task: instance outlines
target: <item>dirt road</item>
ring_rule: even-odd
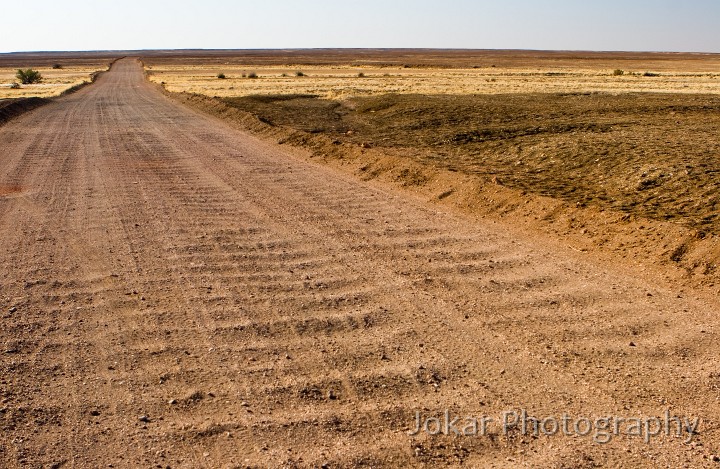
[[[522,237],[506,227],[438,211],[406,196],[306,161],[174,103],[145,82],[139,63],[125,58],[91,86],[12,121],[0,129],[0,467],[363,467],[459,464],[588,467],[597,465],[660,466],[713,466],[720,449],[718,334],[717,302],[620,266],[596,265],[547,240]],[[571,429],[570,435],[527,435],[501,427],[503,412],[523,409],[540,418],[623,418],[665,416],[702,420],[695,435],[654,435],[648,445],[622,422],[619,435],[605,445]],[[484,433],[471,436],[411,434],[419,411],[424,418],[443,415],[446,409],[453,415],[494,418]]]

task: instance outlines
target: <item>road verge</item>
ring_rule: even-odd
[[[685,286],[719,292],[720,272],[717,267],[720,262],[720,236],[691,229],[675,223],[636,217],[620,212],[592,207],[579,207],[558,199],[525,192],[503,186],[501,181],[481,178],[419,163],[404,155],[377,148],[334,141],[326,135],[309,133],[266,123],[253,114],[228,105],[219,99],[197,94],[169,92],[159,85],[152,85],[159,87],[165,95],[183,104],[219,118],[238,129],[296,150],[307,158],[340,168],[364,180],[378,180],[414,194],[432,203],[507,225],[510,229],[544,233],[589,257],[599,258],[612,263],[620,262],[661,275],[681,289]]]

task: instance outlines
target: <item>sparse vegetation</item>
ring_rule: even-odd
[[[64,67],[61,64],[57,63],[55,64],[53,64],[52,69],[61,69]]]
[[[254,72],[250,72],[247,76],[247,78],[252,79],[257,79],[258,77],[258,75]]]
[[[218,79],[226,79],[226,75],[225,74],[221,72],[222,73],[218,73],[217,76]]]
[[[621,76],[625,74],[625,71],[621,69],[616,69],[613,71],[613,75],[616,76]]]
[[[358,73],[357,77],[360,78],[364,78],[365,76],[366,75],[362,72]]]
[[[29,68],[24,70],[20,69],[17,70],[16,77],[20,80],[22,84],[31,84],[40,83],[43,78],[39,71],[38,71]]]
[[[537,92],[565,93],[590,92],[641,92],[646,90],[648,81],[668,92],[706,92],[717,83],[705,70],[682,81],[675,78],[676,71],[669,68],[668,63],[654,59],[630,64],[622,61],[610,62],[615,68],[608,67],[604,61],[587,69],[580,65],[564,61],[553,63],[550,69],[547,64],[537,67],[523,61],[507,68],[498,63],[496,68],[490,67],[492,61],[482,65],[483,70],[467,71],[478,62],[459,63],[457,69],[447,68],[444,62],[435,67],[431,64],[415,64],[398,73],[390,72],[412,62],[389,63],[376,66],[365,63],[334,65],[298,65],[294,62],[276,63],[216,64],[211,67],[203,64],[181,65],[170,63],[159,68],[155,63],[151,80],[157,82],[166,81],[170,90],[205,94],[210,88],[215,96],[238,96],[279,93],[288,94],[318,94],[328,98],[337,99],[361,95],[372,95],[381,93],[420,94],[532,93]],[[260,75],[258,80],[246,80],[244,85],[231,92],[229,88],[234,82],[216,80],[215,75],[219,70],[234,78],[253,71]],[[641,76],[646,71],[661,73],[662,77],[650,78]],[[615,76],[614,69],[622,70],[624,74]],[[299,77],[292,80],[282,76],[283,72],[290,77]],[[360,79],[363,85],[361,90],[356,85]],[[205,80],[197,80],[198,75],[205,75]],[[357,77],[361,71],[366,78]]]
[[[659,77],[660,75],[661,74],[650,72],[644,72],[643,75],[645,77]]]
[[[47,68],[39,70],[43,76],[42,86],[32,85],[22,85],[22,79],[17,78],[18,67],[0,67],[0,100],[6,98],[20,98],[35,97],[48,98],[60,95],[70,88],[85,81],[94,72],[107,69],[108,63],[103,59],[95,63],[77,65],[72,62],[62,63],[62,69],[51,70],[53,65],[52,61],[48,63]],[[24,65],[23,69],[24,73],[28,67]],[[164,76],[160,78],[164,81],[168,81]],[[215,79],[213,73],[209,78]],[[14,81],[18,85],[11,85]],[[49,70],[45,74],[44,70]]]
[[[514,95],[512,100],[503,95],[456,95],[380,94],[341,101],[310,95],[269,95],[226,98],[224,103],[255,115],[263,122],[313,134],[320,133],[340,143],[369,146],[394,152],[411,149],[412,160],[433,166],[451,167],[457,172],[498,178],[507,187],[564,200],[578,206],[591,205],[645,218],[669,221],[716,234],[720,233],[720,201],[718,197],[720,161],[708,160],[705,142],[713,141],[719,119],[720,96],[653,93],[611,95],[568,94],[530,93]],[[669,119],[659,118],[667,108],[675,109],[676,115]],[[580,151],[571,143],[579,140],[586,142]],[[634,145],[630,148],[623,141],[633,137]],[[685,130],[692,128],[692,137]],[[678,120],[686,127],[678,127]]]

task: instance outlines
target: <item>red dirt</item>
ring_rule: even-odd
[[[0,185],[0,196],[5,196],[20,193],[22,190],[22,188],[18,186],[8,185]]]
[[[324,166],[313,164],[170,100],[144,81],[139,63],[123,59],[93,85],[22,116],[0,128],[0,184],[27,187],[27,196],[0,199],[0,467],[391,467],[456,465],[479,466],[712,466],[720,450],[717,299],[692,290],[682,291],[662,279],[620,263],[601,263],[549,239],[429,206],[379,183],[366,182]],[[654,436],[649,443],[625,433],[602,446],[588,436],[528,436],[491,427],[488,435],[473,437],[408,435],[417,412],[437,417],[447,408],[455,415],[499,418],[503,411],[524,409],[541,418],[568,414],[574,418],[676,416],[702,419],[692,444],[673,436]]]

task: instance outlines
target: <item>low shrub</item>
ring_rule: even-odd
[[[42,76],[39,71],[31,69],[18,69],[16,76],[21,82],[23,84],[31,84],[38,83],[42,81]]]

